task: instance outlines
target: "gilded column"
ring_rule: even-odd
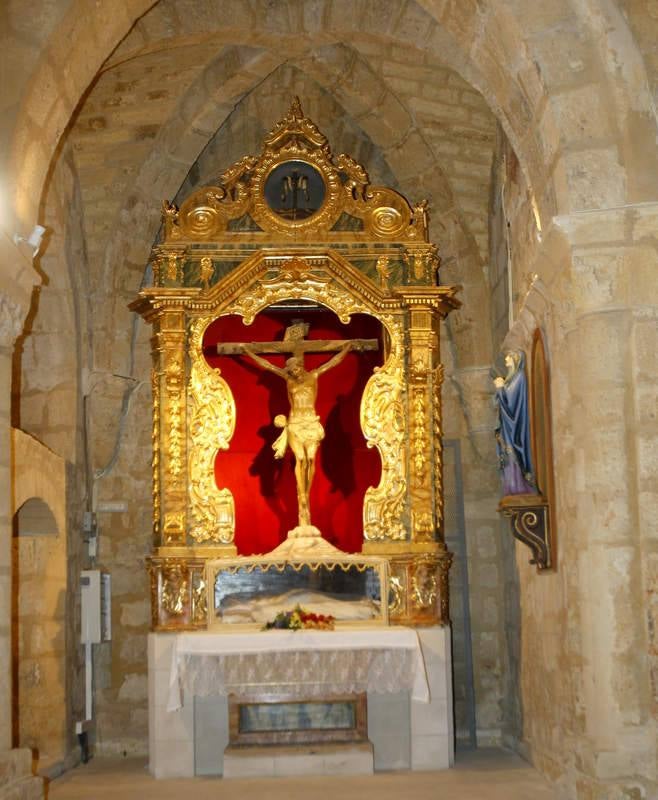
[[[160,313],[155,324],[156,333],[153,338],[154,373],[153,377],[154,425],[154,459],[153,463],[154,495],[154,526],[157,544],[167,546],[184,546],[186,542],[186,521],[185,517],[187,484],[186,455],[186,347],[185,316],[183,310],[167,310]]]
[[[437,444],[435,434],[435,401],[433,365],[438,347],[438,343],[433,322],[433,311],[429,304],[418,303],[410,310],[409,339],[409,401],[408,418],[410,422],[410,476],[411,542],[434,542],[436,526],[434,488],[435,460]]]
[[[410,512],[409,542],[405,552],[391,553],[392,588],[399,587],[401,600],[390,612],[391,621],[398,624],[428,625],[449,623],[449,602],[448,573],[452,558],[442,539],[442,519],[443,515],[441,389],[443,375],[439,350],[439,320],[459,304],[454,295],[458,287],[414,286],[407,285],[396,289],[408,310],[407,334],[407,367],[409,438],[409,477],[408,496]],[[416,253],[412,265],[419,259]]]

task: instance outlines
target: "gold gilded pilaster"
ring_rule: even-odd
[[[412,512],[411,539],[416,542],[433,542],[435,537],[434,490],[433,481],[435,450],[433,407],[433,381],[432,362],[438,346],[433,317],[433,311],[430,305],[419,305],[413,306],[410,312],[409,331],[410,396],[408,414],[411,421],[411,469],[410,500]]]
[[[152,423],[152,488],[153,510],[153,542],[157,546],[161,540],[160,514],[161,510],[160,495],[161,484],[160,469],[160,390],[159,353],[155,349],[152,354],[153,364],[151,375],[152,403],[153,412]],[[157,341],[155,336],[153,342]]]
[[[186,350],[185,317],[182,311],[173,310],[160,313],[156,336],[160,367],[160,446],[159,450],[161,467],[161,543],[167,545],[184,544],[186,540],[186,493],[187,481],[186,458],[186,398],[185,394]]]

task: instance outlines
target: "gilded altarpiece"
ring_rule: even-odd
[[[181,630],[207,627],[206,560],[236,557],[234,537],[237,514],[245,514],[215,468],[218,451],[230,451],[237,415],[249,411],[237,407],[231,385],[204,357],[203,336],[214,320],[231,314],[250,326],[260,312],[287,304],[331,310],[343,324],[359,313],[374,317],[382,327],[382,363],[370,375],[360,400],[360,426],[368,447],[375,448],[381,461],[380,481],[366,489],[363,502],[363,554],[386,557],[389,563],[389,621],[394,624],[429,625],[448,622],[448,573],[451,557],[442,540],[441,385],[443,372],[439,354],[439,321],[459,305],[456,287],[438,285],[437,247],[428,241],[426,204],[413,205],[392,189],[370,185],[366,170],[347,155],[333,156],[326,139],[295,101],[286,117],[268,134],[260,157],[247,156],[223,174],[215,184],[198,189],[178,207],[164,203],[164,237],[152,252],[153,286],[143,289],[131,307],[153,326],[153,466],[154,550],[150,560],[153,630]]]

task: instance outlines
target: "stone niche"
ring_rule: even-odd
[[[14,429],[12,433],[12,454],[15,494],[13,551],[13,572],[17,589],[12,612],[15,619],[13,649],[14,704],[13,735],[16,746],[37,750],[40,770],[47,770],[61,763],[68,753],[65,632],[65,603],[67,580],[67,556],[64,500],[65,494],[65,462],[35,439],[22,431]]]
[[[453,762],[448,572],[452,557],[443,539],[442,424],[439,333],[442,319],[459,306],[458,287],[439,284],[437,246],[429,241],[426,202],[413,204],[390,187],[371,185],[366,169],[347,154],[333,155],[327,140],[296,102],[265,138],[260,156],[246,156],[223,172],[216,185],[200,187],[178,205],[163,205],[163,239],[154,246],[151,261],[153,286],[144,287],[130,306],[152,326],[154,551],[149,559],[153,632],[149,649],[149,714],[151,769],[154,775],[328,773],[340,769],[444,768]],[[370,658],[399,659],[401,650],[413,650],[427,678],[422,699],[403,669],[365,671],[358,679],[325,662],[308,684],[319,685],[327,716],[344,714],[354,752],[331,751],[309,763],[310,752],[256,754],[257,742],[230,742],[229,703],[235,728],[242,707],[267,705],[271,692],[301,680],[273,640],[262,634],[258,648],[287,666],[258,679],[213,682],[211,687],[185,683],[185,674],[205,677],[233,669],[228,662],[254,654],[256,618],[246,640],[224,623],[216,576],[222,572],[247,573],[250,597],[273,591],[256,569],[269,559],[286,591],[285,570],[298,564],[310,566],[313,582],[322,584],[318,563],[376,570],[377,587],[360,587],[348,602],[373,602],[379,608],[356,637],[338,627],[301,652],[352,653],[361,666]],[[344,447],[325,458],[334,437],[326,434],[334,411],[377,462],[371,472],[357,446]],[[333,527],[332,515],[341,500],[335,475],[352,466],[359,479],[343,523]],[[300,685],[296,699],[287,698],[289,718],[314,717],[303,708],[311,701]],[[243,392],[247,377],[234,368],[241,358],[259,378]],[[166,693],[179,679],[185,690],[181,708]],[[302,435],[310,438],[320,457],[300,455]],[[275,380],[258,406],[262,372]],[[271,475],[244,488],[264,462]],[[303,474],[310,459],[313,487],[303,487]],[[277,513],[264,524],[263,498]],[[367,688],[367,722],[358,712]],[[306,394],[296,407],[302,372]],[[211,700],[212,691],[237,697]],[[362,372],[368,352],[378,357]],[[272,448],[284,466],[276,473]],[[340,584],[334,571],[328,595]],[[369,742],[358,740],[367,726]],[[309,743],[309,732],[296,732]]]

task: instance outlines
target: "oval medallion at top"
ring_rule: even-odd
[[[317,212],[323,205],[326,195],[326,185],[320,172],[313,166],[306,162],[299,160],[291,160],[283,163],[274,168],[265,181],[264,192],[265,199],[271,210],[284,219],[292,222],[307,219]]]

